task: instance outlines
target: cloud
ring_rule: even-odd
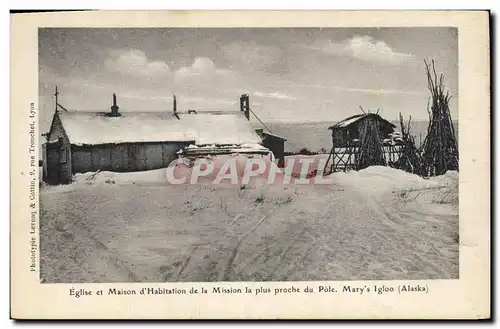
[[[188,79],[194,77],[199,77],[204,76],[211,75],[216,73],[215,65],[209,58],[203,57],[196,57],[192,65],[188,67],[182,67],[175,72],[175,79]]]
[[[149,61],[146,55],[143,51],[134,49],[120,49],[111,51],[110,56],[105,61],[105,65],[108,70],[115,71],[125,75],[148,78],[156,78],[168,76],[172,73],[168,65],[163,61]]]
[[[257,91],[253,93],[253,94],[258,97],[275,99],[286,100],[296,100],[296,98],[282,93],[278,92],[267,93],[259,91]]]
[[[355,36],[352,38],[338,43],[326,42],[318,49],[327,54],[349,56],[367,62],[374,62],[394,64],[402,64],[414,59],[414,55],[407,53],[401,53],[396,51],[383,41],[377,40],[369,36]]]
[[[204,57],[197,57],[191,66],[179,68],[174,74],[175,81],[179,83],[199,84],[201,82],[205,83],[208,81],[214,82],[215,79],[221,80],[219,79],[227,80],[235,78],[236,72],[231,70],[225,69],[221,69],[217,68],[213,61],[208,58]]]

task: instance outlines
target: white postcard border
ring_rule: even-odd
[[[71,319],[75,318],[106,319],[148,318],[153,319],[307,319],[465,318],[484,318],[490,315],[490,103],[489,13],[485,11],[335,11],[180,11],[176,12],[155,11],[83,12],[11,15],[11,294],[11,315],[15,318],[48,319]],[[38,272],[30,272],[30,212],[39,210],[37,190],[34,200],[30,200],[30,182],[33,177],[30,156],[34,154],[36,161],[36,182],[38,187],[38,150],[30,154],[30,108],[38,109],[38,27],[170,27],[353,27],[454,26],[458,28],[459,48],[459,72],[460,220],[460,280],[325,282],[226,282],[220,283],[40,284]],[[251,287],[288,288],[293,286],[303,290],[307,287],[317,288],[321,285],[340,287],[344,284],[390,286],[419,283],[428,287],[427,294],[399,294],[297,293],[256,296],[252,294],[200,294],[149,296],[95,296],[96,290],[109,288],[138,289],[148,287],[191,288],[211,290],[213,286],[240,288]],[[95,295],[76,298],[68,293],[71,288],[92,290]],[[29,206],[32,202],[36,203],[35,210]]]

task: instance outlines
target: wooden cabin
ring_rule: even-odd
[[[332,142],[335,147],[347,147],[359,140],[366,123],[369,121],[375,122],[377,124],[381,140],[387,139],[391,133],[395,131],[396,126],[383,118],[379,115],[374,113],[364,113],[349,117],[327,128],[332,131]]]
[[[175,158],[178,150],[195,142],[195,136],[183,132],[176,129],[176,122],[169,113],[125,113],[119,117],[109,117],[107,113],[81,112],[58,112],[54,114],[45,149],[46,155],[46,180],[48,184],[66,184],[72,182],[72,176],[77,173],[94,172],[99,170],[104,171],[124,172],[150,170],[165,167]]]
[[[44,174],[47,184],[64,184],[71,183],[73,174],[100,171],[126,172],[150,170],[167,167],[177,157],[179,151],[189,146],[228,149],[235,153],[247,153],[253,149],[260,154],[272,152],[268,149],[262,146],[262,140],[248,121],[248,114],[243,111],[181,112],[177,112],[174,100],[174,112],[120,112],[116,103],[116,95],[110,112],[74,112],[55,110],[50,129],[46,136],[47,142],[44,147]]]
[[[332,135],[332,148],[324,170],[326,174],[338,171],[358,170],[367,166],[367,163],[384,164],[392,163],[399,158],[400,148],[398,145],[399,141],[394,138],[396,126],[375,113],[368,112],[349,117],[329,127]],[[369,154],[368,159],[361,157],[361,149],[366,149],[367,147],[376,152],[363,152],[364,155]]]

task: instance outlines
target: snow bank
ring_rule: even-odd
[[[385,166],[373,166],[359,171],[350,171],[346,173],[342,172],[334,173],[328,176],[334,184],[344,185],[375,192],[385,191],[394,189],[415,188],[428,188],[439,185],[440,181],[425,179],[417,175],[400,170]]]
[[[324,178],[331,184],[343,186],[372,193],[381,193],[396,190],[419,190],[436,188],[436,200],[453,200],[458,200],[458,172],[454,171],[448,172],[444,175],[425,179],[417,175],[400,170],[384,166],[373,166],[359,171],[339,172],[332,174]],[[74,175],[74,184],[124,184],[149,183],[159,183],[168,184],[167,168],[154,170],[122,173],[104,171],[100,172],[91,172]],[[243,177],[244,169],[247,164],[248,157],[241,155],[214,156],[206,159],[212,170],[208,173],[201,174],[195,183],[213,183],[218,177],[228,173],[224,165],[228,159],[234,160],[238,181]],[[186,183],[190,183],[193,168],[179,163],[174,170],[174,178],[185,178]],[[267,164],[263,173],[251,179],[258,185],[266,184],[270,168],[268,159],[261,157]],[[280,185],[284,178],[282,172],[278,172],[272,185]],[[218,184],[227,184],[232,182],[226,174],[224,179],[218,179]],[[207,170],[207,165],[201,165],[201,171]],[[299,168],[293,171],[300,172]]]
[[[217,182],[218,177],[221,177],[218,182],[222,184],[232,183],[231,176],[235,176],[240,181],[244,175],[245,168],[250,164],[249,159],[261,159],[265,165],[264,171],[261,175],[267,177],[271,169],[272,157],[261,155],[254,155],[250,156],[239,154],[228,154],[209,157],[202,159],[204,162],[197,165],[199,169],[194,168],[196,161],[189,165],[185,163],[178,163],[173,170],[173,175],[176,180],[183,179],[186,184],[192,181],[192,175],[198,178],[193,178],[195,183],[200,184],[207,184]],[[158,183],[167,184],[171,182],[176,183],[168,179],[167,172],[167,168],[153,170],[121,173],[107,171],[80,173],[73,176],[73,182],[77,184],[125,184],[148,183]],[[232,170],[236,170],[235,175],[228,175]],[[253,163],[252,170],[256,170],[257,166]],[[230,168],[226,167],[229,163],[233,164]]]
[[[95,184],[123,184],[146,183],[156,183],[167,182],[166,168],[161,169],[137,172],[132,172],[122,173],[105,171],[97,172],[89,172],[81,174],[80,173],[73,175],[74,183]]]
[[[436,176],[429,179],[430,180],[439,184],[444,185],[458,184],[459,175],[457,171],[447,171],[444,175]]]
[[[459,201],[459,175],[457,171],[448,171],[443,175],[430,178],[430,180],[437,183],[442,188],[436,189],[432,195],[432,202],[437,203],[448,203],[457,205]]]
[[[371,194],[378,200],[382,198],[389,192],[394,192],[407,202],[410,200],[418,201],[418,205],[427,207],[430,204],[447,204],[458,205],[459,199],[459,189],[458,172],[454,171],[450,171],[443,175],[426,179],[414,174],[388,167],[380,166],[374,166],[358,171],[352,171],[345,173],[334,173],[329,176],[331,183],[348,187]]]

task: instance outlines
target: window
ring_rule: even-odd
[[[66,163],[68,160],[68,147],[64,146],[60,148],[60,163]]]

